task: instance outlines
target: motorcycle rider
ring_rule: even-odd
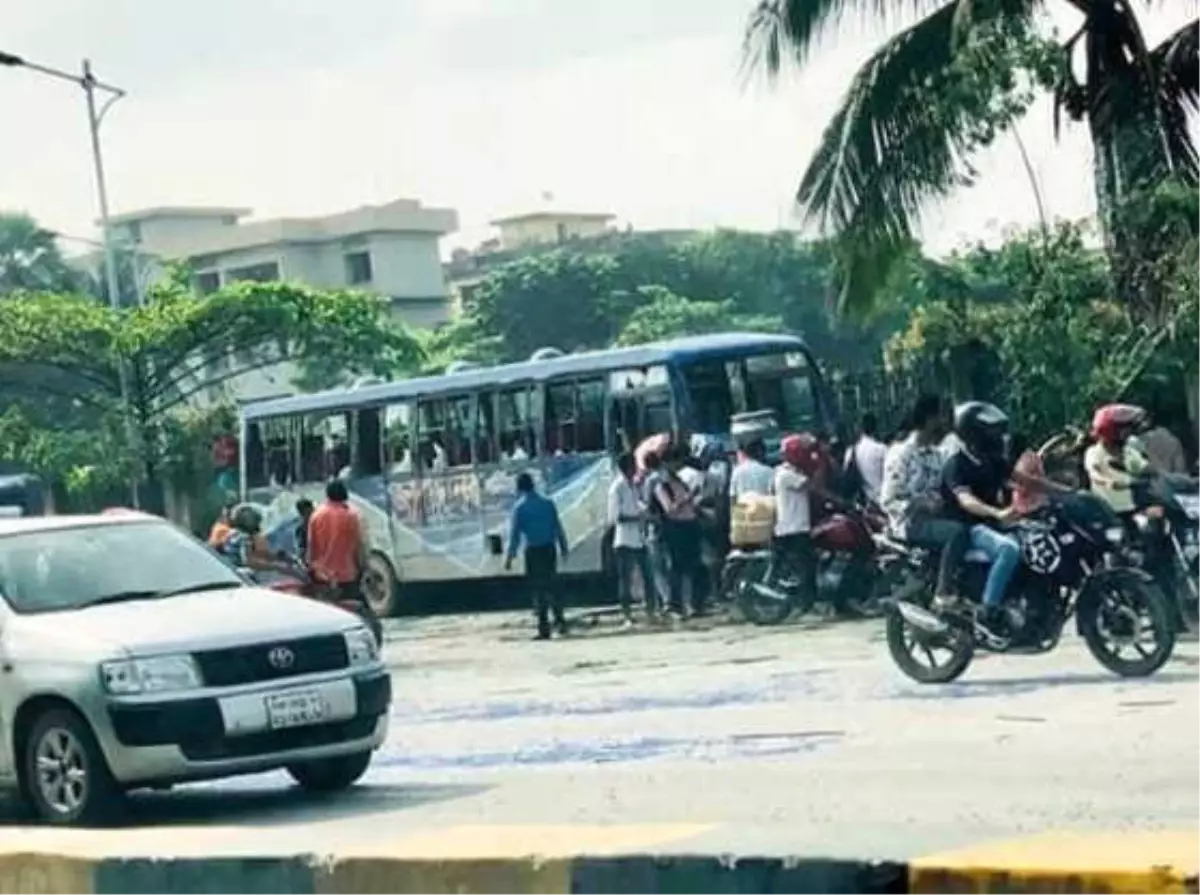
[[[822,457],[815,437],[805,434],[786,436],[781,443],[781,462],[774,472],[773,489],[776,500],[776,519],[772,544],[772,567],[766,576],[774,584],[781,572],[794,582],[802,595],[802,605],[811,605],[817,597],[816,560],[811,536],[813,483],[820,467]]]
[[[1149,465],[1145,457],[1132,441],[1133,437],[1148,419],[1144,408],[1128,404],[1109,404],[1097,409],[1092,420],[1091,435],[1094,440],[1084,453],[1084,466],[1093,493],[1100,497],[1128,524],[1135,509],[1132,487],[1139,474],[1146,472]]]
[[[1017,539],[994,528],[1009,521],[1016,515],[1014,509],[1005,503],[1005,493],[1012,471],[1008,455],[1008,417],[996,406],[987,402],[972,401],[956,406],[954,414],[954,432],[961,445],[946,462],[943,472],[943,491],[949,516],[970,527],[970,547],[988,555],[990,567],[984,589],[983,604],[977,622],[986,632],[996,637],[1002,637],[1003,614],[1001,604],[1009,583],[1020,562],[1021,550]]]
[[[295,567],[290,563],[277,559],[273,556],[265,537],[261,532],[262,522],[261,512],[251,504],[243,503],[236,506],[229,515],[233,530],[227,538],[221,551],[239,566],[255,571],[274,571],[295,576]]]
[[[880,493],[880,504],[887,515],[889,532],[898,539],[940,552],[939,570],[935,587],[935,603],[946,609],[955,602],[958,572],[970,539],[968,526],[945,515],[941,489],[946,456],[940,446],[945,427],[945,404],[938,395],[926,393],[918,397],[907,421],[908,431],[902,439],[889,447],[885,460],[883,482]]]

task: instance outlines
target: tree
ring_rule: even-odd
[[[57,425],[63,429],[92,430],[113,425],[123,414],[119,369],[123,363],[128,375],[128,404],[136,439],[131,448],[104,458],[127,472],[135,461],[139,478],[156,481],[166,452],[166,429],[175,424],[178,412],[210,397],[229,381],[250,371],[286,362],[309,364],[309,377],[355,368],[354,372],[386,375],[416,366],[422,353],[413,336],[393,323],[382,298],[354,291],[320,291],[285,283],[239,283],[202,298],[192,293],[176,278],[152,290],[147,305],[116,310],[81,296],[46,294],[19,294],[0,304],[0,380],[19,380],[26,397],[54,400],[70,411]]]
[[[0,214],[0,296],[20,291],[73,291],[81,285],[83,279],[67,265],[60,252],[53,233],[39,227],[33,218],[24,214]]]
[[[778,332],[783,328],[779,317],[739,315],[732,300],[720,301],[693,300],[680,296],[661,286],[642,286],[637,291],[642,303],[629,317],[617,340],[617,345],[635,345],[675,337],[738,330],[769,332]]]
[[[1087,124],[1095,152],[1095,189],[1116,272],[1122,274],[1122,260],[1136,254],[1121,248],[1128,235],[1114,220],[1113,211],[1133,191],[1174,173],[1196,182],[1198,157],[1185,119],[1200,98],[1197,69],[1197,22],[1192,22],[1152,49],[1146,45],[1137,17],[1126,0],[1063,0],[1084,16],[1081,29],[1064,42],[1043,40],[1036,21],[1047,0],[933,0],[916,8],[932,12],[885,43],[856,74],[841,107],[827,127],[798,187],[797,199],[805,213],[835,239],[840,305],[848,310],[868,309],[893,270],[912,246],[915,221],[924,207],[973,179],[970,156],[1016,122],[1041,90],[1053,93],[1058,111]],[[802,65],[825,28],[845,11],[847,0],[761,0],[750,18],[745,37],[746,62],[778,75],[786,56]],[[879,16],[906,5],[896,1],[852,4]],[[1082,54],[1085,78],[1076,80],[1071,62]],[[1123,296],[1130,286],[1122,276]]]

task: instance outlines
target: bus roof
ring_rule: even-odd
[[[502,386],[541,381],[564,376],[650,366],[667,362],[687,362],[712,357],[760,354],[808,349],[804,340],[796,336],[736,332],[686,337],[631,347],[585,351],[537,361],[530,360],[487,367],[473,367],[452,373],[274,399],[247,404],[242,409],[242,417],[248,422],[275,417],[378,406],[410,398],[471,392],[485,386]]]

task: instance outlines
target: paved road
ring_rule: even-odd
[[[986,840],[1048,831],[1196,828],[1200,790],[1196,644],[1182,644],[1171,663],[1154,679],[1128,683],[1106,673],[1073,637],[1048,657],[983,657],[958,684],[932,689],[909,682],[889,663],[878,622],[759,630],[745,625],[617,635],[604,626],[566,641],[531,643],[525,617],[492,615],[405,621],[391,631],[388,647],[397,694],[392,735],[362,787],[337,799],[317,802],[289,790],[282,774],[189,788],[137,800],[141,829],[120,834],[127,849],[167,838],[179,848],[333,850],[456,828],[433,840],[478,839],[477,824],[526,829],[516,848],[534,849],[563,827],[579,830],[585,845],[640,846],[666,851],[769,852],[900,858]],[[180,836],[178,824],[209,826],[201,837]],[[607,835],[592,827],[635,824]]]

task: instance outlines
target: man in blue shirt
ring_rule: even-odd
[[[567,632],[561,594],[555,585],[558,551],[565,558],[568,552],[568,544],[554,503],[536,492],[533,480],[529,473],[524,472],[517,476],[516,486],[518,498],[512,512],[505,569],[509,570],[520,546],[524,543],[525,576],[531,590],[537,622],[537,640],[547,640],[552,635],[549,614],[553,613],[554,626],[561,636]]]

